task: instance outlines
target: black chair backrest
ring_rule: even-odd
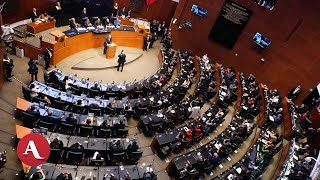
[[[125,156],[125,152],[120,152],[122,153],[113,153],[112,157],[113,161],[117,161],[118,162],[123,160]]]
[[[101,128],[100,130],[99,128],[98,135],[99,137],[103,137],[108,138],[111,136],[111,129],[107,129]]]
[[[53,123],[48,122],[40,120],[37,124],[39,127],[47,128],[50,132],[51,131],[55,128],[54,127]]]
[[[138,160],[142,157],[143,151],[135,151],[137,152],[132,152],[131,155],[132,158]]]
[[[93,132],[93,127],[89,126],[81,126],[80,129],[80,136],[86,137],[87,136],[92,136]]]
[[[117,129],[116,133],[117,137],[122,137],[123,138],[127,136],[128,134],[128,129]]]
[[[66,158],[67,157],[68,158],[79,159],[79,160],[83,158],[83,152],[79,152],[69,151],[68,150]]]
[[[90,108],[89,111],[90,113],[94,113],[95,116],[100,116],[101,114],[101,109],[99,108]]]
[[[31,99],[31,95],[30,97],[31,90],[28,88],[24,86],[22,86],[22,91],[25,99],[30,101]]]

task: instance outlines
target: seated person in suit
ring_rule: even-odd
[[[42,169],[38,170],[38,171],[33,173],[29,178],[29,180],[44,180],[46,177]]]
[[[94,101],[88,106],[91,108],[99,108],[99,106],[97,102],[98,101]]]
[[[93,121],[89,118],[85,120],[80,124],[82,124],[88,126],[92,126],[93,125]]]
[[[65,172],[60,174],[56,177],[56,180],[72,180],[73,178],[72,179],[72,174],[68,173],[69,172]]]
[[[62,149],[63,147],[63,142],[57,138],[55,138],[50,144],[50,148],[55,149]]]
[[[99,17],[94,23],[94,26],[97,27],[102,25],[102,23]]]
[[[124,129],[125,128],[125,124],[124,124],[123,120],[120,120],[120,121],[116,123],[113,125],[115,130]]]
[[[117,142],[113,142],[111,147],[110,148],[113,154],[114,153],[119,153],[123,152],[123,146],[121,145],[121,141],[119,140],[115,141]]]
[[[79,99],[80,100],[77,100],[75,104],[79,106],[85,106],[85,102],[83,100]]]
[[[110,129],[111,127],[108,122],[108,120],[104,120],[102,124],[101,122],[100,128],[106,129]]]
[[[77,120],[73,115],[73,113],[71,113],[67,116],[69,117],[66,117],[66,123],[71,124],[77,124]]]
[[[94,86],[91,87],[92,90],[96,90],[100,91],[100,88],[97,82],[96,84],[95,82]]]
[[[82,146],[79,142],[76,143],[70,146],[70,151],[77,152],[83,152],[84,150],[83,144]]]
[[[37,94],[40,92],[40,88],[36,85],[34,84],[30,84],[29,89],[31,90],[30,95],[32,98],[35,97],[36,97],[40,94]]]
[[[49,81],[52,83],[57,83],[59,78],[58,77],[56,74],[56,70],[52,70],[49,74]]]
[[[112,24],[109,19],[110,18],[106,18],[105,23],[106,26],[111,26]]]
[[[52,111],[49,111],[47,115],[47,116],[44,117],[44,121],[49,123],[56,124],[57,122],[56,123],[56,118],[53,117],[53,115]]]
[[[86,18],[86,20],[84,22],[84,26],[87,27],[92,27],[92,25],[89,19],[90,18]]]
[[[76,23],[75,18],[71,18],[69,21],[69,24],[71,29],[75,29],[79,27],[79,25],[80,24]]]
[[[139,146],[138,146],[136,141],[130,141],[130,143],[127,148],[127,151],[129,155],[133,152],[137,152],[139,148]]]
[[[213,167],[215,167],[219,165],[218,163],[219,163],[221,159],[220,158],[218,154],[216,153],[213,154],[213,155],[209,157],[209,161],[212,166],[213,164]]]
[[[39,116],[40,114],[40,112],[38,108],[34,105],[33,105],[29,108],[28,108],[26,112],[29,114],[36,116]]]

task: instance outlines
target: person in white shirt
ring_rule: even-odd
[[[30,91],[30,95],[32,98],[37,97],[39,92],[40,92],[40,88],[36,85],[35,84],[31,84],[29,88],[30,88],[31,92]]]

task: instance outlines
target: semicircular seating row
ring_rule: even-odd
[[[261,98],[258,87],[254,77],[251,74],[247,79],[242,73],[240,76],[242,87],[242,94],[240,106],[240,112],[234,116],[233,120],[229,126],[216,138],[205,145],[190,152],[181,153],[185,155],[174,158],[169,164],[167,171],[170,176],[179,179],[187,179],[198,178],[206,173],[210,174],[215,167],[219,166],[223,167],[222,165],[223,161],[229,160],[228,156],[235,152],[242,144],[245,139],[254,132],[253,130],[256,125],[254,124],[253,120],[259,113],[259,102]],[[266,152],[265,149],[268,149],[267,152],[272,152],[267,156],[258,156],[265,162],[265,166],[260,168],[260,173],[252,174],[252,177],[258,177],[265,169],[265,168],[271,160],[273,155],[281,148],[282,142],[282,137],[278,135],[271,143],[270,140],[270,134],[264,134],[265,140],[259,139],[260,146],[262,146],[261,151]],[[267,115],[265,115],[267,122],[263,128],[269,128],[273,130],[281,123],[281,119],[276,121],[272,121],[273,114],[272,113],[279,110],[280,102],[278,93],[274,93],[270,97],[266,96],[265,101]],[[222,98],[227,94],[222,91],[228,87],[232,89],[236,88],[237,84],[236,80],[228,86],[223,85],[228,81],[230,82],[234,80],[225,77],[229,77],[231,71],[228,70],[228,76],[224,71],[222,67],[220,67],[220,77],[221,85],[220,85],[218,105],[224,107],[228,107],[231,98],[227,101]],[[241,135],[234,130],[241,130],[241,126],[248,127],[244,132],[246,133]],[[274,101],[270,102],[272,98],[279,99]],[[268,133],[273,132],[275,137],[275,132],[269,130]],[[257,152],[261,153],[259,148]],[[176,140],[174,143],[180,142]],[[218,161],[210,161],[213,159]],[[271,118],[272,123],[269,122]],[[268,107],[272,104],[271,108]],[[232,98],[232,93],[230,94]]]
[[[105,138],[101,139],[102,143],[99,143],[97,138],[92,138],[91,140],[89,137],[87,141],[90,143],[85,143],[83,144],[87,144],[88,148],[89,149],[93,142],[96,146],[96,144],[100,144],[102,148],[108,147],[104,145],[107,144],[108,144]],[[41,114],[43,115],[41,116],[45,116],[47,114],[48,110],[52,112],[53,108],[49,109],[51,110],[45,108],[44,106],[44,109],[41,109],[45,112]],[[68,138],[69,142],[65,143],[65,145],[70,144],[70,138],[71,139],[75,139],[79,140],[79,137],[75,137],[69,136],[70,137],[66,138],[67,140]],[[126,139],[122,141],[129,143],[128,142],[128,141],[131,142],[131,140]],[[62,112],[63,112],[63,116],[67,115],[68,114],[64,111],[59,111]],[[154,74],[155,78],[157,78],[162,75],[160,74],[161,75],[157,74],[159,75],[155,75]],[[136,154],[140,157],[137,158],[140,158],[142,153],[139,152],[139,154]],[[99,150],[95,147],[91,150],[95,151],[93,150]],[[29,97],[27,93],[24,93],[25,96]],[[164,72],[162,67],[160,70],[162,72]],[[164,64],[165,64],[169,63],[164,61],[163,60]],[[172,76],[173,69],[171,69],[171,74]],[[164,58],[166,60],[170,58]],[[41,103],[39,103],[39,106],[41,106]],[[79,118],[81,115],[82,114],[79,114]],[[150,80],[151,78],[147,79]],[[61,134],[58,135],[61,136]],[[172,57],[171,55],[171,57],[170,60]],[[165,83],[164,81],[163,84]],[[80,117],[79,120],[81,119]],[[114,121],[113,119],[112,122]],[[119,158],[122,159],[124,158]],[[57,108],[56,110],[58,110]],[[109,157],[108,155],[107,157]],[[114,158],[113,156],[112,158]],[[126,160],[128,160],[127,158]],[[53,136],[54,138],[54,135]],[[140,156],[139,155],[140,153]]]

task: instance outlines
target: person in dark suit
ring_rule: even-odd
[[[33,8],[32,17],[31,16],[32,22],[35,22],[38,17],[36,8]]]
[[[121,144],[120,140],[118,140],[114,143],[113,143],[111,147],[110,146],[110,150],[113,152],[111,153],[119,153],[123,152],[123,146]]]
[[[118,16],[118,5],[119,4],[115,3],[112,10],[112,15],[113,17]]]
[[[156,32],[152,33],[151,35],[149,48],[153,48],[152,47],[157,38],[157,36]]]
[[[57,138],[55,138],[50,144],[50,148],[55,149],[62,149],[63,147],[63,142]]]
[[[118,16],[127,16],[126,9],[124,6],[120,11],[120,15]]]
[[[150,45],[151,41],[150,35],[149,35],[145,38],[144,43],[143,51],[147,51]]]
[[[65,172],[60,174],[56,177],[56,180],[72,180],[73,179],[72,174],[68,173],[69,172]]]
[[[129,145],[128,144],[127,151],[130,156],[132,152],[137,152],[139,148],[139,146],[138,146],[136,141],[132,141]]]
[[[44,54],[45,66],[45,70],[49,71],[48,70],[48,69],[50,66],[50,62],[52,55],[52,51],[51,53],[50,49],[46,48],[45,55]]]
[[[14,66],[13,61],[13,60],[8,57],[6,53],[4,56],[3,62],[3,66],[6,72],[6,77],[7,81],[11,82],[11,77],[13,76],[12,74],[12,70]]]
[[[66,117],[66,123],[71,124],[77,124],[77,120],[74,118],[73,113],[71,113],[67,116],[69,117]]]
[[[123,67],[125,62],[126,62],[126,54],[125,56],[123,49],[120,54],[118,56],[118,66],[117,70],[118,72],[121,65],[121,73],[123,71]]]
[[[33,83],[34,79],[37,81],[38,67],[37,68],[38,61],[31,58],[30,57],[30,61],[28,63],[29,68],[28,71],[31,76],[31,80]]]
[[[87,17],[87,12],[86,8],[83,8],[83,9],[80,15],[80,19],[82,19],[86,17]]]
[[[79,25],[80,24],[76,23],[75,18],[71,18],[69,21],[70,28],[73,29],[77,28]]]
[[[94,26],[97,27],[102,25],[102,23],[99,17],[94,23]]]
[[[112,44],[112,38],[110,33],[105,39],[104,46],[104,54],[106,54],[107,50],[107,46],[108,44]]]
[[[77,152],[83,152],[84,150],[83,144],[82,146],[79,142],[76,143],[70,146],[70,151]]]
[[[33,105],[29,108],[28,108],[26,112],[29,114],[36,116],[40,116],[40,112],[39,109],[36,109],[38,108],[34,105]]]
[[[44,121],[50,123],[55,124],[56,122],[55,123],[55,119],[52,115],[52,113],[53,112],[49,111],[47,116],[44,117]]]

